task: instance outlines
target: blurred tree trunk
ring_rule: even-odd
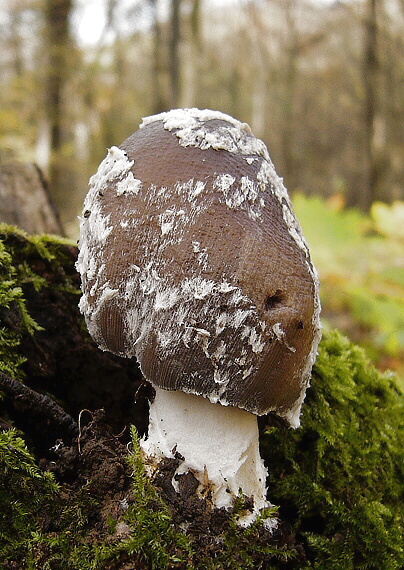
[[[253,73],[251,81],[251,114],[250,125],[253,132],[257,137],[262,138],[265,136],[265,129],[267,113],[268,87],[268,79],[272,72],[272,63],[267,45],[269,31],[265,21],[263,21],[260,6],[256,3],[252,3],[247,6],[248,21],[247,19],[247,34],[251,48],[252,63],[251,68]],[[267,4],[269,8],[268,0]]]
[[[186,41],[182,53],[183,83],[181,86],[181,94],[180,103],[182,107],[192,107],[197,104],[198,80],[200,72],[200,55],[202,47],[200,30],[201,17],[200,0],[190,0],[189,12],[189,16],[187,20]]]
[[[162,28],[159,18],[157,5],[159,0],[150,0],[153,20],[153,53],[151,70],[152,72],[151,82],[152,86],[152,97],[153,101],[152,106],[152,113],[159,113],[166,110],[167,106],[164,85],[164,50]]]
[[[63,235],[63,230],[57,212],[54,207],[43,176],[38,167],[32,164],[9,163],[0,166],[0,222],[18,226],[30,234],[49,233]]]
[[[384,169],[384,185],[382,199],[387,202],[395,200],[404,200],[404,190],[402,182],[404,178],[403,143],[403,121],[404,93],[402,89],[404,73],[404,35],[401,30],[394,25],[396,14],[387,15],[384,12],[383,17],[384,44],[383,59],[380,63],[382,67],[385,80],[385,94],[383,99],[384,113],[386,128],[386,149],[384,155],[385,160]],[[404,24],[404,0],[401,4],[401,20]]]
[[[288,0],[285,4],[285,12],[287,33],[285,81],[285,85],[283,103],[283,123],[281,149],[283,160],[283,168],[288,187],[293,190],[297,183],[295,175],[294,138],[295,124],[295,100],[297,84],[298,66],[297,67],[299,49],[298,44],[298,34],[296,26],[296,0]]]
[[[45,32],[48,56],[48,64],[45,83],[46,93],[46,107],[50,131],[50,161],[49,168],[50,190],[58,208],[62,209],[65,204],[65,198],[63,194],[63,185],[64,171],[62,147],[64,126],[63,121],[63,93],[69,72],[68,56],[69,52],[69,19],[73,4],[72,0],[44,0],[44,10]]]
[[[380,67],[378,49],[378,8],[379,0],[367,0],[366,7],[366,13],[364,22],[365,32],[364,67],[364,85],[365,93],[364,108],[365,130],[365,147],[367,171],[367,186],[362,195],[361,205],[366,211],[371,205],[379,196],[383,172],[381,156],[383,151],[384,141],[384,120],[380,112],[380,103],[379,99],[380,87]]]
[[[175,108],[179,106],[180,86],[180,55],[179,51],[180,45],[180,16],[181,0],[171,0],[171,11],[170,22],[171,26],[169,44],[169,66],[170,88],[170,102],[171,108]]]
[[[20,5],[18,5],[10,7],[10,32],[11,48],[13,60],[13,66],[15,74],[18,78],[22,77],[24,69],[23,43],[21,35],[22,14]]]

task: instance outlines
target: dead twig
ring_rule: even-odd
[[[37,392],[27,386],[21,382],[12,378],[0,371],[0,389],[17,403],[20,407],[40,414],[46,417],[54,423],[62,427],[72,435],[78,434],[78,426],[74,419],[68,414],[54,400],[48,396]]]
[[[77,441],[78,451],[81,456],[81,441],[82,431],[82,427],[81,423],[82,415],[85,411],[91,415],[91,421],[93,421],[94,417],[91,411],[87,409],[82,409],[79,414],[78,423],[78,436]]]

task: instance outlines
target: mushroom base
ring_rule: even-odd
[[[238,520],[240,525],[247,526],[255,520],[260,510],[272,506],[266,499],[266,480],[267,472],[259,453],[257,419],[255,415],[241,409],[214,404],[205,398],[177,391],[167,391],[156,387],[156,396],[150,407],[149,430],[147,439],[142,439],[141,444],[149,470],[152,474],[163,458],[172,458],[177,453],[184,458],[177,470],[175,475],[192,472],[200,483],[198,491],[202,497],[210,494],[214,508],[230,508],[240,492],[254,501],[252,511]],[[275,520],[270,518],[266,523],[267,528],[275,526]],[[177,488],[177,481],[173,476],[173,487]]]

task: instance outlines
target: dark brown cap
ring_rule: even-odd
[[[118,147],[112,147],[91,181],[82,219],[78,268],[81,274],[83,294],[80,305],[91,333],[101,348],[128,357],[136,356],[146,378],[158,387],[201,395],[215,402],[242,408],[259,415],[272,411],[296,425],[320,337],[318,279],[284,186],[276,174],[264,144],[253,136],[247,126],[222,113],[192,109],[180,109],[145,119],[140,129]]]

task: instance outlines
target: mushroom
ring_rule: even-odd
[[[160,461],[177,453],[183,458],[173,479],[174,487],[182,473],[192,472],[200,484],[199,492],[211,495],[213,506],[229,508],[240,491],[253,500],[252,511],[238,522],[247,526],[268,503],[266,496],[266,469],[259,454],[257,416],[272,412],[296,429],[320,338],[318,279],[283,182],[277,175],[264,143],[253,136],[248,126],[218,111],[192,109],[177,109],[143,119],[139,129],[118,147],[112,147],[91,180],[81,221],[78,267],[82,280],[81,308],[90,333],[101,348],[126,357],[136,357],[146,379],[152,383],[157,393],[151,407],[148,435],[141,443],[148,464],[157,469]]]

